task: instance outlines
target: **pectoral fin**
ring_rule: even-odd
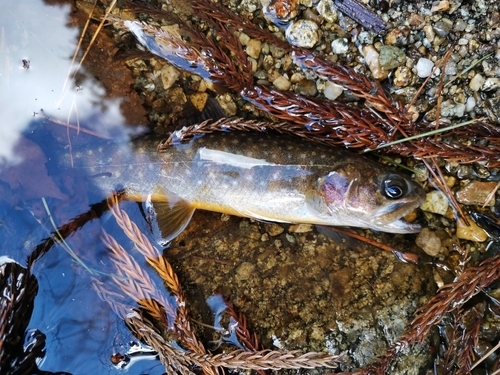
[[[308,190],[305,195],[305,199],[308,206],[318,213],[325,213],[325,209],[324,200],[320,193],[319,193],[315,190]]]
[[[162,244],[169,242],[179,235],[183,231],[190,221],[195,209],[190,203],[169,193],[170,194],[162,194],[160,199],[158,199],[158,192],[150,195],[145,203],[153,233],[158,236]]]

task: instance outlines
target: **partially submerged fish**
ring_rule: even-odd
[[[155,202],[158,224],[165,239],[170,240],[180,233],[188,223],[195,209],[202,209],[266,221],[360,227],[395,233],[411,233],[420,231],[420,226],[406,222],[403,217],[422,203],[425,196],[422,188],[408,178],[362,156],[343,150],[288,138],[274,137],[264,134],[217,133],[204,136],[195,140],[189,145],[174,146],[165,153],[157,153],[158,139],[145,138],[126,145],[116,145],[87,150],[74,155],[75,168],[85,168],[95,184],[106,193],[122,189],[130,200]]]

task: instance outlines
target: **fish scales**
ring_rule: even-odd
[[[158,139],[147,137],[123,145],[112,144],[78,153],[75,158],[75,168],[85,168],[93,183],[106,194],[123,188],[130,199],[147,200],[168,202],[172,206],[178,202],[184,202],[187,208],[208,210],[263,220],[281,222],[355,226],[397,233],[415,232],[420,229],[418,225],[407,223],[401,218],[422,203],[425,195],[422,189],[409,178],[371,160],[348,151],[279,136],[248,133],[218,133],[206,135],[194,140],[188,145],[177,145],[162,153],[156,152]]]

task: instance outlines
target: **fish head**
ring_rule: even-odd
[[[343,163],[318,180],[316,209],[321,211],[325,215],[335,217],[341,217],[343,225],[367,228],[375,230],[393,233],[415,233],[421,231],[421,226],[405,221],[403,217],[422,204],[425,199],[425,192],[421,187],[409,178],[368,160],[363,160],[367,163]]]

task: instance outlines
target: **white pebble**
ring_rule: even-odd
[[[286,37],[289,43],[295,46],[301,47],[312,48],[318,42],[319,38],[317,31],[319,26],[314,22],[310,20],[300,20],[296,22],[291,24],[290,24],[286,30]]]
[[[416,66],[417,71],[417,75],[421,78],[425,78],[429,76],[431,73],[435,63],[428,59],[424,58],[420,58]]]
[[[332,100],[334,100],[340,96],[343,92],[343,90],[340,86],[329,81],[325,82],[324,95],[327,99]]]
[[[332,41],[331,45],[332,49],[333,54],[346,54],[348,51],[348,42],[347,38],[340,38]]]
[[[465,106],[465,111],[468,112],[472,111],[476,105],[475,97],[471,96],[467,98]]]

